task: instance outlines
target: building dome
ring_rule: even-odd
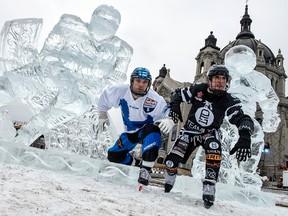
[[[246,5],[245,9],[245,13],[240,22],[241,26],[241,30],[239,34],[237,35],[236,40],[235,40],[231,42],[220,51],[220,56],[225,56],[225,53],[232,47],[238,45],[245,45],[249,47],[256,53],[257,49],[257,47],[263,49],[263,56],[265,60],[266,63],[269,63],[274,65],[276,62],[275,57],[273,53],[268,46],[267,46],[259,40],[255,39],[255,38],[254,34],[250,31],[252,20],[248,13],[248,5]]]

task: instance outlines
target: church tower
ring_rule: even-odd
[[[196,70],[195,80],[205,82],[206,80],[206,75],[209,68],[214,64],[220,64],[223,60],[221,59],[220,52],[220,48],[216,46],[217,39],[214,36],[212,31],[211,31],[209,36],[205,39],[205,45],[204,47],[200,49],[200,51],[195,59],[196,59],[197,63]]]

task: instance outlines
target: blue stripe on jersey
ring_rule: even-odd
[[[131,131],[136,130],[142,127],[146,124],[152,124],[153,122],[153,118],[149,115],[147,115],[147,117],[145,121],[130,121],[129,116],[129,110],[127,102],[125,99],[121,99],[119,104],[121,108],[122,114],[123,122],[125,126],[127,131]]]

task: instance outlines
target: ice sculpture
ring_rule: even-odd
[[[37,49],[38,39],[41,31],[42,23],[42,19],[30,18],[25,19],[17,19],[9,21],[6,21],[1,31],[0,44],[0,75],[3,75],[3,71],[9,71],[20,67],[27,64],[37,62]]]
[[[229,153],[230,149],[234,146],[238,139],[238,132],[237,128],[229,123],[227,119],[224,120],[221,130],[223,134],[222,145],[222,158],[221,167],[219,175],[219,182],[226,183],[243,187],[252,187],[260,189],[262,185],[262,182],[258,174],[256,174],[257,167],[261,157],[261,153],[264,147],[264,132],[275,132],[280,122],[280,120],[277,109],[279,101],[279,99],[271,84],[270,80],[264,75],[254,70],[256,63],[256,56],[252,49],[243,45],[238,45],[229,49],[225,55],[225,65],[228,69],[232,78],[228,92],[229,92],[238,97],[241,101],[244,112],[252,117],[255,125],[254,133],[252,134],[251,141],[252,157],[245,162],[238,163],[234,155],[230,156]],[[193,162],[193,166],[192,171],[194,176],[202,177],[204,170],[204,156],[201,148],[199,149]],[[257,109],[257,103],[258,103],[263,114],[262,127],[255,118],[255,113]]]
[[[34,114],[31,120],[19,130],[15,139],[10,141],[26,145],[30,145],[43,134],[45,138],[46,148],[53,148],[64,151],[72,152],[95,158],[106,158],[106,150],[114,141],[116,133],[112,124],[108,132],[97,135],[98,115],[97,107],[94,107],[103,88],[113,83],[120,83],[126,80],[126,74],[133,51],[130,45],[115,35],[120,24],[121,18],[120,12],[111,6],[101,5],[93,12],[90,23],[85,23],[77,16],[66,14],[62,15],[59,22],[53,28],[39,54],[36,50],[37,42],[42,23],[42,19],[23,19],[7,21],[1,32],[0,65],[1,106],[5,105],[12,101],[20,99],[25,106]]]
[[[8,115],[8,111],[6,110],[4,110],[0,112],[0,140],[7,141],[8,141],[14,138],[16,134],[16,129],[15,129],[13,124],[11,120]]]

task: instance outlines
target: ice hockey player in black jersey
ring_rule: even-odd
[[[230,152],[231,155],[236,152],[236,158],[240,161],[246,161],[246,159],[251,157],[251,135],[254,129],[254,125],[250,116],[244,114],[241,105],[240,100],[227,92],[231,78],[228,69],[223,65],[212,65],[207,72],[207,83],[193,84],[188,88],[177,89],[172,94],[170,104],[170,115],[176,124],[178,120],[183,121],[180,106],[182,102],[187,103],[191,103],[192,107],[185,123],[165,160],[166,169],[165,176],[165,192],[170,192],[176,179],[177,168],[180,163],[185,164],[191,154],[197,147],[201,145],[205,151],[206,158],[205,163],[205,176],[203,180],[203,195],[204,207],[209,208],[212,206],[215,199],[215,185],[217,180],[221,162],[221,140],[220,127],[226,115],[230,123],[236,125],[238,129],[239,137],[237,142]]]

